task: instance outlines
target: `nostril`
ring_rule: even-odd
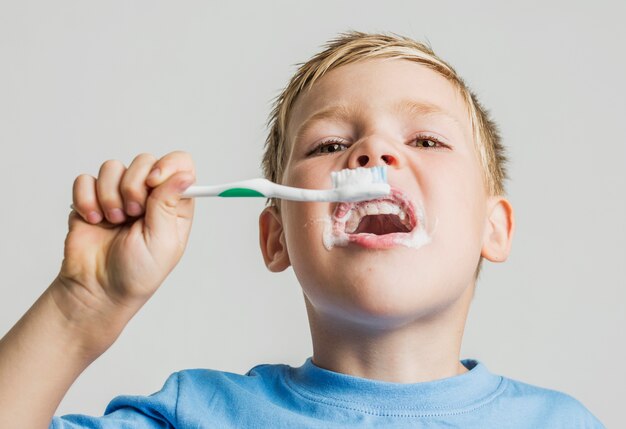
[[[382,155],[381,158],[385,164],[390,165],[396,164],[395,163],[395,159],[393,156],[389,155]]]
[[[366,155],[362,155],[357,158],[358,165],[362,167],[363,167],[367,165],[369,161],[369,157]]]

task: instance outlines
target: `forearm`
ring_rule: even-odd
[[[55,300],[59,300],[58,291],[53,290],[54,282],[0,342],[0,428],[47,428],[56,409],[69,388],[84,369],[108,347],[105,342],[97,348],[83,340],[81,324],[61,311]],[[113,343],[114,337],[107,342]]]

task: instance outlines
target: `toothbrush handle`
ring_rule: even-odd
[[[182,195],[183,198],[207,197],[265,197],[262,193],[248,186],[243,185],[239,182],[230,184],[207,186],[190,186]]]
[[[205,197],[251,197],[278,198],[297,201],[337,201],[337,192],[333,189],[323,190],[295,188],[277,184],[265,179],[252,179],[242,181],[210,186],[191,186],[182,195],[183,198]]]
[[[307,189],[291,187],[277,184],[265,179],[258,178],[214,186],[191,186],[183,193],[182,198],[188,198],[208,196],[231,197],[251,197],[278,198],[286,200],[298,201],[321,202],[360,201],[378,198],[388,195],[391,191],[389,184],[385,183],[379,183],[364,185],[347,185],[342,187],[329,189]]]

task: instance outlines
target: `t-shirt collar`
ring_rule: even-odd
[[[341,406],[346,406],[353,409],[394,411],[414,411],[433,412],[474,406],[479,402],[487,400],[495,394],[502,382],[502,377],[493,374],[479,361],[472,359],[465,359],[460,361],[469,371],[459,375],[427,382],[407,383],[386,382],[353,376],[324,369],[315,365],[310,356],[302,366],[290,369],[289,374],[291,385],[302,393],[314,397],[323,398],[325,402],[331,401]]]

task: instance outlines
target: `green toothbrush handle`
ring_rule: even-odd
[[[219,197],[266,197],[262,193],[252,189],[246,188],[232,188],[224,191],[218,194]]]

